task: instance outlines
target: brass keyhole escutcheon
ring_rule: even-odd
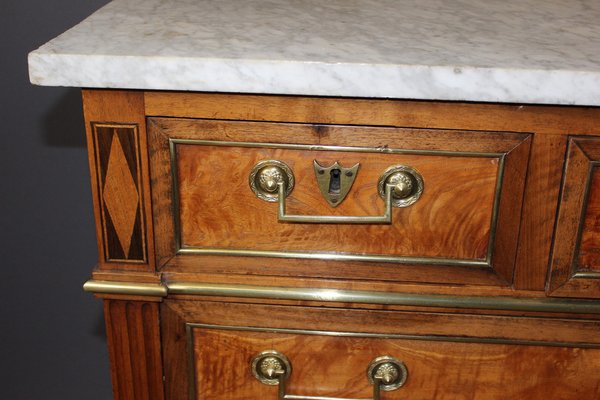
[[[356,178],[360,165],[361,164],[357,163],[351,167],[344,167],[337,161],[333,164],[326,166],[321,165],[317,160],[313,160],[313,167],[318,187],[324,198],[330,206],[335,208],[341,204],[348,194]]]
[[[423,179],[419,172],[409,166],[397,165],[389,168],[380,176],[378,183],[378,192],[381,197],[385,199],[385,189],[387,185],[393,186],[392,193],[392,205],[395,207],[406,207],[415,203],[420,197],[424,189]]]

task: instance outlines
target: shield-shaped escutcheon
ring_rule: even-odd
[[[345,198],[349,192],[354,182],[358,172],[360,164],[358,163],[349,168],[344,168],[337,161],[333,164],[327,167],[322,166],[315,159],[313,162],[314,170],[318,186],[322,194],[330,206],[337,207]]]

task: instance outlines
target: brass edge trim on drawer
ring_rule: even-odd
[[[86,292],[110,294],[145,296],[167,297],[168,290],[165,285],[159,283],[155,284],[149,283],[138,283],[115,281],[105,281],[95,280],[91,279],[84,283],[83,288]]]
[[[588,271],[584,271],[580,272],[576,272],[573,276],[575,278],[595,279],[600,279],[600,272]]]
[[[353,254],[346,254],[319,252],[272,251],[265,250],[229,249],[186,247],[178,249],[177,254],[242,256],[259,257],[286,258],[313,259],[335,261],[355,261],[372,262],[399,263],[410,264],[408,263],[435,265],[466,266],[472,267],[489,268],[490,264],[484,260],[454,259],[444,258],[426,257],[393,256],[375,255]]]
[[[262,257],[357,261],[395,263],[407,263],[458,266],[464,266],[488,268],[492,266],[493,247],[496,234],[498,212],[503,183],[503,179],[506,153],[498,152],[475,152],[463,151],[402,149],[381,147],[318,145],[260,142],[221,141],[217,140],[168,138],[170,169],[172,185],[174,237],[176,254],[203,254],[232,256],[230,255]],[[308,253],[279,251],[212,248],[182,247],[179,207],[178,178],[176,144],[190,144],[229,147],[264,148],[274,148],[319,151],[336,151],[370,153],[401,154],[436,155],[463,157],[474,157],[499,158],[498,173],[493,205],[487,251],[485,260],[459,259],[428,257],[393,256],[354,254],[333,254],[321,252],[314,252]]]
[[[397,154],[440,155],[462,157],[484,157],[493,158],[502,156],[506,153],[500,152],[455,151],[445,150],[407,149],[391,148],[387,147],[347,146],[326,145],[314,144],[298,144],[267,142],[247,142],[198,139],[169,138],[169,143],[180,144],[195,144],[226,147],[273,148],[319,151],[336,151],[351,152],[374,153]]]
[[[432,307],[504,310],[542,312],[551,312],[589,314],[600,314],[600,302],[591,300],[564,299],[552,298],[528,298],[472,296],[436,295],[366,291],[328,289],[238,285],[178,282],[166,282],[169,294],[254,298],[331,302],[397,305]]]
[[[186,323],[186,328],[188,340],[193,340],[193,328],[263,332],[328,336],[343,337],[354,337],[371,338],[439,341],[469,343],[496,344],[525,345],[541,346],[562,347],[595,348],[600,348],[600,343],[551,341],[519,339],[514,339],[491,337],[472,337],[452,335],[410,334],[361,332],[335,331],[308,330],[304,329],[259,327],[221,325],[197,323]]]

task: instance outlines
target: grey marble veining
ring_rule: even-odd
[[[289,94],[561,104],[600,105],[600,1],[594,0],[327,0],[115,0],[77,26],[30,54],[29,59],[31,82],[42,85]]]

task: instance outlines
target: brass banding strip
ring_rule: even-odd
[[[456,266],[465,266],[477,268],[490,268],[490,265],[484,260],[454,259],[430,257],[396,256],[374,255],[314,252],[280,251],[241,249],[222,249],[191,247],[192,246],[179,249],[176,254],[209,255],[242,256],[257,257],[286,258],[314,259],[336,261],[358,261],[409,264],[445,265]]]
[[[526,298],[491,296],[465,296],[367,291],[313,288],[300,288],[269,286],[239,285],[186,282],[169,282],[158,284],[89,280],[84,285],[84,291],[98,293],[164,297],[170,294],[177,295],[215,296],[224,297],[312,301],[396,305],[428,307],[478,309],[520,311],[595,314],[600,314],[600,302],[592,300],[548,298]]]
[[[560,299],[554,298],[523,298],[507,297],[439,295],[348,290],[307,288],[217,284],[177,282],[167,282],[167,287],[170,294],[272,299],[329,302],[356,303],[434,307],[503,310],[542,312],[550,312],[592,314],[600,314],[600,302],[591,300]]]
[[[199,323],[186,323],[186,329],[188,336],[188,340],[193,340],[193,330],[197,328],[235,331],[266,332],[288,334],[317,335],[321,336],[344,337],[378,338],[408,340],[440,341],[462,343],[502,344],[559,347],[596,348],[600,348],[600,344],[595,342],[576,342],[533,340],[489,337],[443,335],[417,334],[387,333],[356,332],[338,331],[311,330],[307,329],[242,326],[219,325]]]
[[[462,151],[440,150],[416,149],[407,149],[383,147],[350,146],[330,145],[308,144],[274,143],[276,142],[250,142],[230,141],[203,139],[193,139],[169,138],[169,143],[180,144],[191,144],[215,146],[232,147],[265,148],[277,148],[298,150],[321,151],[338,151],[349,152],[372,153],[395,154],[439,155],[461,157],[481,157],[494,158],[503,156],[506,153],[500,152]]]
[[[155,284],[149,283],[139,283],[115,281],[89,280],[83,284],[83,288],[86,292],[110,294],[129,295],[145,296],[166,297],[168,293],[168,288],[164,285],[159,283]]]

